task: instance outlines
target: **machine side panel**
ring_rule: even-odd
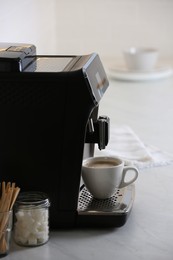
[[[47,192],[50,198],[51,203],[50,212],[50,224],[52,228],[63,225],[69,226],[73,226],[75,221],[77,205],[81,167],[81,163],[83,155],[84,143],[86,124],[90,113],[94,105],[88,93],[88,90],[81,76],[81,72],[73,72],[76,74],[66,73],[59,74],[33,73],[9,74],[7,73],[1,74],[0,83],[0,119],[1,123],[0,132],[0,161],[1,181],[14,181],[21,189],[21,191],[32,190],[37,190]],[[76,97],[81,96],[79,100]]]

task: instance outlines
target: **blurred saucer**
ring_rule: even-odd
[[[128,69],[124,66],[120,67],[116,66],[113,66],[108,68],[108,76],[111,78],[119,80],[132,81],[141,81],[156,80],[169,77],[173,75],[173,69],[172,67],[158,66],[154,69],[151,71],[145,71],[147,72],[140,71],[142,72],[137,71],[133,71]]]

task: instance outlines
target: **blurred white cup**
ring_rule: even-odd
[[[130,48],[123,51],[125,52],[123,52],[126,65],[129,70],[134,71],[149,71],[153,70],[157,62],[158,58],[158,50],[154,48],[141,47],[141,48],[132,47]]]

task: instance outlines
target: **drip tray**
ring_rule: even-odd
[[[124,225],[130,212],[131,211],[134,200],[135,194],[135,188],[134,184],[133,184],[121,189],[117,189],[115,193],[111,198],[107,199],[96,199],[92,196],[84,185],[81,188],[81,190],[79,194],[78,205],[78,219],[77,221],[79,225],[110,226],[114,226],[116,227]]]

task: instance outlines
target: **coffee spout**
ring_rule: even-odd
[[[93,119],[89,119],[87,128],[86,139],[85,143],[98,143],[98,146],[100,150],[105,149],[106,145],[107,146],[109,139],[109,138],[110,120],[108,116],[99,116],[99,117],[94,123]]]
[[[109,135],[108,137],[109,133],[109,121],[110,121],[108,117],[106,116],[100,116],[98,120],[99,135],[99,139],[98,146],[100,150],[105,149],[105,148],[108,143]]]

